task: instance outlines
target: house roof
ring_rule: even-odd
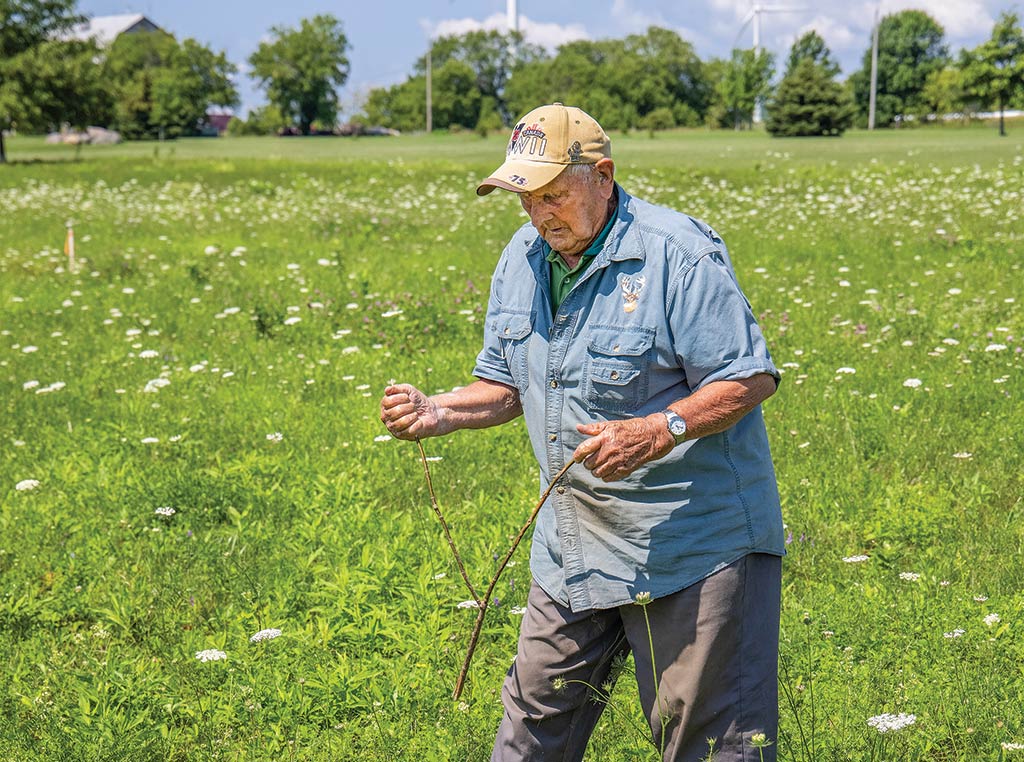
[[[144,30],[156,30],[160,28],[143,14],[119,14],[121,15],[100,16],[94,17],[81,24],[75,26],[67,35],[67,39],[87,40],[93,37],[100,46],[109,46],[121,34],[141,25]]]

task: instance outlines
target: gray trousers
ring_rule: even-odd
[[[516,658],[501,689],[504,712],[492,753],[491,762],[582,760],[586,745],[602,712],[615,677],[612,665],[633,651],[641,704],[657,748],[664,748],[664,761],[698,762],[708,755],[708,738],[716,738],[714,762],[755,762],[776,760],[778,713],[778,644],[781,580],[781,557],[752,553],[692,586],[648,604],[575,612],[555,601],[535,584],[531,587]],[[751,735],[763,732],[774,745],[760,750],[750,745]],[[651,662],[652,644],[657,676],[657,691]]]

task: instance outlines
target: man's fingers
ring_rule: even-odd
[[[600,450],[603,442],[599,437],[592,437],[586,440],[579,445],[574,452],[573,460],[577,462],[582,462],[587,458]]]
[[[400,393],[396,393],[383,397],[381,401],[382,409],[389,410],[398,406],[411,403],[411,399],[408,394]]]
[[[578,424],[577,427],[578,432],[591,436],[597,435],[607,427],[607,422],[594,422],[596,423]]]

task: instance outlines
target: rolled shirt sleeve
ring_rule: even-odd
[[[719,253],[712,251],[702,257],[679,277],[669,293],[669,319],[676,358],[685,375],[688,387],[693,391],[715,381],[745,379],[761,373],[768,373],[778,381],[780,376],[770,357],[763,335],[750,306],[729,268]]]

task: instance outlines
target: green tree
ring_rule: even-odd
[[[228,134],[233,136],[250,135],[276,135],[289,124],[277,107],[272,104],[268,104],[261,107],[250,110],[247,119],[234,118],[229,122],[227,130]]]
[[[809,59],[815,64],[822,68],[829,78],[835,78],[840,72],[840,67],[822,37],[812,30],[802,35],[791,47],[788,57],[784,76],[788,76],[802,60]]]
[[[482,99],[475,131],[482,137],[486,137],[489,133],[499,131],[504,127],[504,123],[497,109],[497,104],[493,98],[485,97]]]
[[[112,45],[104,62],[104,76],[113,88],[115,123],[126,138],[154,137],[161,134],[171,137],[196,133],[210,106],[234,106],[239,99],[231,78],[237,70],[222,53],[216,53],[193,39],[187,39],[180,43],[170,34],[160,31],[121,35]]]
[[[369,93],[364,107],[365,117],[363,121],[370,125],[380,125],[404,131],[423,129],[426,119],[425,76],[416,76],[408,79],[404,82],[388,88],[376,88]],[[437,123],[437,127],[446,127],[449,125]]]
[[[581,107],[596,118],[608,130],[626,130],[638,126],[646,115],[657,109],[669,108],[676,124],[693,126],[701,123],[713,97],[713,88],[703,63],[696,54],[692,45],[670,30],[652,27],[642,35],[632,35],[620,40],[574,41],[561,46],[554,58],[524,65],[516,70],[506,89],[507,99],[513,112],[519,115],[545,102],[559,101]]]
[[[312,123],[334,124],[337,117],[337,92],[347,81],[350,64],[346,55],[349,45],[340,20],[325,14],[302,20],[298,29],[276,26],[271,29],[273,40],[262,43],[249,59],[253,75],[266,90],[268,99],[278,107],[283,115],[297,124],[303,134],[309,134]]]
[[[946,115],[960,113],[963,120],[967,121],[976,99],[966,91],[963,72],[958,67],[948,66],[929,74],[922,91],[921,98],[923,108],[920,116],[923,120],[933,113],[940,120]]]
[[[1024,36],[1017,13],[1005,12],[1000,15],[993,29],[991,38],[972,50],[963,52],[961,58],[961,69],[963,73],[965,89],[987,105],[996,107],[999,112],[999,135],[1005,136],[1004,110],[1009,102],[1024,93]]]
[[[515,115],[510,113],[505,97],[505,89],[513,71],[519,66],[544,59],[546,55],[541,47],[525,42],[519,32],[503,34],[497,31],[475,30],[462,35],[446,36],[433,41],[430,53],[435,75],[449,62],[459,62],[471,67],[479,97],[493,99],[505,124],[509,123]],[[416,63],[414,75],[426,75],[426,53]]]
[[[879,25],[876,109],[876,124],[885,125],[893,123],[898,116],[920,113],[924,86],[930,74],[945,67],[949,61],[948,50],[944,42],[944,29],[923,11],[909,10],[883,17]],[[853,74],[850,79],[861,123],[866,124],[869,107],[872,50],[870,44],[863,55],[862,68]]]
[[[813,136],[839,136],[851,125],[855,110],[849,92],[829,74],[829,69],[808,57],[799,60],[780,82],[772,99],[768,104],[766,128],[769,133],[778,137]]]
[[[734,49],[730,60],[715,68],[720,74],[715,86],[716,100],[711,114],[713,122],[722,127],[731,126],[736,130],[751,126],[757,101],[766,97],[771,93],[770,81],[774,71],[773,56],[766,51],[756,52],[750,49]]]
[[[3,132],[26,120],[61,118],[52,113],[53,93],[48,92],[48,80],[36,75],[31,66],[39,62],[39,46],[60,36],[85,19],[75,13],[75,0],[0,0],[0,163],[7,161]],[[67,49],[75,56],[75,49]],[[58,52],[51,47],[50,52]]]

